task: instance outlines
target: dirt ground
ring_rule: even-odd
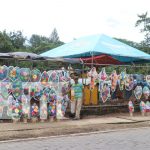
[[[148,116],[143,117],[138,114],[137,114],[133,117],[129,117],[129,116],[128,112],[127,114],[113,114],[102,116],[88,116],[80,120],[68,120],[52,122],[47,122],[49,121],[42,123],[41,122],[35,123],[26,123],[28,124],[20,123],[0,123],[0,141],[6,140],[19,139],[24,138],[41,137],[50,136],[63,135],[77,133],[84,133],[98,131],[102,131],[113,130],[129,128],[150,127],[150,117]]]

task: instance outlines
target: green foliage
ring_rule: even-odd
[[[64,42],[60,42],[58,43],[42,43],[37,47],[35,48],[33,52],[39,54],[44,52],[48,50],[50,50],[57,47],[62,45],[63,43]]]
[[[24,37],[22,32],[21,31],[17,31],[15,32],[10,32],[8,36],[9,36],[13,46],[15,49],[25,48],[24,43],[25,45],[26,38]]]
[[[141,45],[140,44],[129,40],[125,39],[113,38],[115,39],[130,46],[136,48],[137,48]]]
[[[121,42],[133,47],[145,52],[149,54],[150,54],[150,47],[145,45],[143,42],[139,43],[138,43],[124,39],[114,38],[115,39]]]
[[[144,33],[145,38],[142,42],[143,45],[149,47],[150,47],[150,17],[148,17],[148,13],[147,12],[140,15],[138,15],[138,18],[140,19],[137,20],[135,25],[136,27],[141,26],[140,32],[141,31],[143,33]]]
[[[50,40],[52,43],[56,43],[59,42],[59,37],[56,29],[55,27],[50,36]]]
[[[30,39],[31,40],[29,40],[32,47],[35,48],[36,48],[42,45],[43,43],[46,44],[50,43],[50,42],[49,38],[42,36],[34,34],[33,34]]]
[[[5,53],[13,51],[14,48],[10,38],[6,32],[7,31],[2,31],[4,32],[0,32],[0,51],[1,53]]]
[[[43,36],[35,34],[33,34],[29,40],[23,35],[22,31],[15,31],[8,33],[6,31],[0,32],[0,52],[7,52],[20,51],[31,52],[39,54],[51,49],[55,48],[65,43],[59,41],[59,37],[56,29],[54,29],[50,37]]]
[[[47,37],[34,34],[32,35],[29,41],[30,41],[31,46],[33,49],[32,53],[33,52],[39,54],[51,49],[55,48],[62,45],[63,44],[64,44],[63,42],[59,41],[59,39],[58,34],[56,29],[54,29],[54,31],[52,33],[50,38]]]

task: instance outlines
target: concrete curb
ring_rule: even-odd
[[[19,142],[25,141],[36,140],[40,140],[38,139],[43,140],[51,138],[56,138],[65,137],[72,136],[70,137],[78,136],[82,136],[94,134],[101,134],[113,132],[118,132],[123,131],[134,130],[145,129],[149,129],[150,127],[138,127],[136,128],[131,128],[121,129],[113,130],[99,131],[89,132],[83,133],[85,132],[81,133],[67,134],[52,136],[41,137],[33,138],[27,138],[21,139],[9,140],[5,141],[7,140],[3,141],[0,141],[0,145],[2,143]]]

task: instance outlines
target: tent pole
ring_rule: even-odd
[[[93,58],[94,60],[93,54],[93,50],[92,53],[92,69],[93,67],[94,63],[93,65],[94,61]]]
[[[83,81],[84,69],[84,63],[82,66],[82,83],[83,85]]]
[[[90,103],[92,106],[92,99],[93,101],[92,93],[92,89],[90,87]],[[93,68],[94,64],[94,63],[93,50],[92,53],[92,59],[91,70]],[[92,83],[92,79],[91,77],[91,81]]]

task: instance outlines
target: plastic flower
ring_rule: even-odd
[[[37,79],[37,75],[33,75],[33,79],[37,80],[35,79]]]
[[[15,113],[19,113],[19,111],[16,107],[15,112]]]

